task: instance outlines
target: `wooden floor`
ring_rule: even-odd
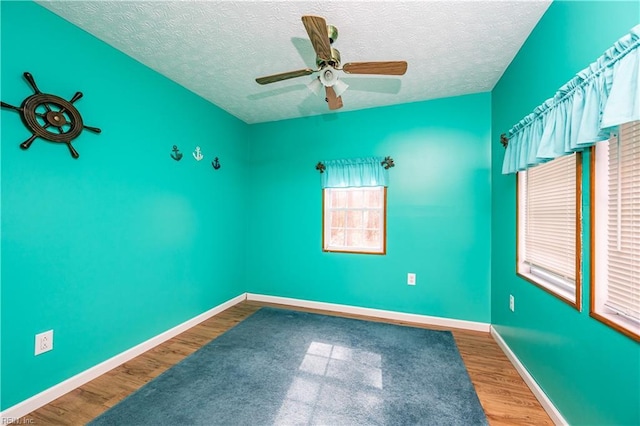
[[[71,392],[20,419],[18,424],[44,425],[83,425],[91,420],[190,354],[252,314],[262,306],[277,306],[264,303],[246,301],[230,308]],[[512,365],[490,335],[486,333],[453,329],[453,334],[480,401],[491,425],[552,425],[553,423]],[[286,306],[286,308],[335,315],[335,313]],[[379,319],[354,315],[340,315],[376,321],[383,321]],[[438,329],[444,328],[410,324],[419,327]],[[398,324],[407,323],[386,321]]]

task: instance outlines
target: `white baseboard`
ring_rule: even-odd
[[[279,304],[344,313],[362,315],[385,319],[402,321],[426,325],[432,325],[478,331],[489,332],[490,328],[490,324],[486,323],[422,315],[360,307],[322,302],[310,301],[299,299],[281,297],[247,293],[247,300],[259,301],[269,303]]]
[[[518,372],[554,423],[556,425],[561,426],[568,425],[568,423],[546,394],[521,362],[507,344],[495,328],[491,325],[491,335],[514,366]]]
[[[338,304],[248,293],[244,293],[166,331],[76,375],[5,410],[0,413],[0,423],[5,424],[10,423],[28,414],[107,372],[223,311],[245,300],[250,300],[351,314],[361,315],[426,325],[432,325],[477,331],[490,332],[498,344],[556,425],[569,425],[544,392],[502,338],[494,327],[486,323],[398,312]]]
[[[246,292],[199,315],[176,326],[115,356],[80,373],[5,410],[0,413],[0,424],[8,424],[28,414],[105,373],[187,330],[234,305],[246,300]]]

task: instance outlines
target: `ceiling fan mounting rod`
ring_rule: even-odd
[[[338,30],[335,26],[331,25],[327,25],[327,28],[328,36],[330,44],[332,44],[337,40],[338,36]]]

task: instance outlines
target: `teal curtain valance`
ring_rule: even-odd
[[[530,167],[586,148],[600,141],[608,140],[610,134],[619,124],[640,119],[640,25],[637,25],[587,68],[581,71],[571,80],[559,89],[555,96],[546,101],[509,130],[506,136],[508,140],[503,165],[502,173],[507,174],[525,170]]]
[[[346,159],[323,161],[324,169],[321,173],[321,178],[322,188],[336,188],[359,187],[388,186],[388,171],[383,165],[384,158],[380,157],[368,157],[364,158]]]

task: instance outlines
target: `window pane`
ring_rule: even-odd
[[[381,222],[381,212],[377,211],[364,211],[364,227],[367,229],[379,229]]]
[[[364,206],[363,203],[363,191],[360,189],[355,189],[348,192],[348,202],[347,206],[350,208],[361,208]]]
[[[527,219],[525,256],[528,262],[571,281],[575,281],[576,271],[575,265],[576,227],[576,160],[574,156],[566,156],[527,170],[527,188],[526,209]]]
[[[597,144],[595,150],[594,184],[595,201],[592,206],[592,215],[595,211],[594,227],[595,259],[591,266],[595,268],[595,278],[592,283],[592,294],[594,299],[592,315],[640,342],[640,121],[622,124],[617,135],[613,134],[609,142]]]
[[[362,228],[362,222],[363,224],[362,218],[363,212],[360,210],[356,210],[354,211],[352,210],[347,212],[347,228]]]
[[[581,204],[578,199],[581,182],[581,156],[577,154],[567,155],[518,173],[518,272],[530,281],[565,300],[579,309],[579,296],[580,272],[577,267],[580,263],[581,228],[578,224]]]
[[[348,229],[346,234],[347,240],[346,245],[349,247],[354,247],[358,248],[362,247],[362,242],[363,238],[362,231],[359,229],[354,230],[352,229]]]
[[[335,190],[331,190],[331,207],[334,208],[341,208],[346,207],[346,204],[347,196],[346,192],[340,190],[334,189]]]
[[[332,228],[331,230],[330,245],[333,246],[344,246],[344,239],[345,235],[344,230],[343,228]]]
[[[366,247],[374,247],[378,246],[379,242],[380,233],[376,230],[366,230],[364,233],[364,237],[363,246]]]
[[[345,221],[346,211],[333,211],[332,213],[331,211],[331,216],[330,225],[332,228],[345,227]]]
[[[372,188],[332,188],[323,190],[324,197],[323,250],[362,253],[384,254],[386,245],[385,238],[385,197],[386,189],[382,186]]]
[[[378,208],[382,206],[382,201],[380,191],[368,190],[364,192],[364,206],[370,208]]]

